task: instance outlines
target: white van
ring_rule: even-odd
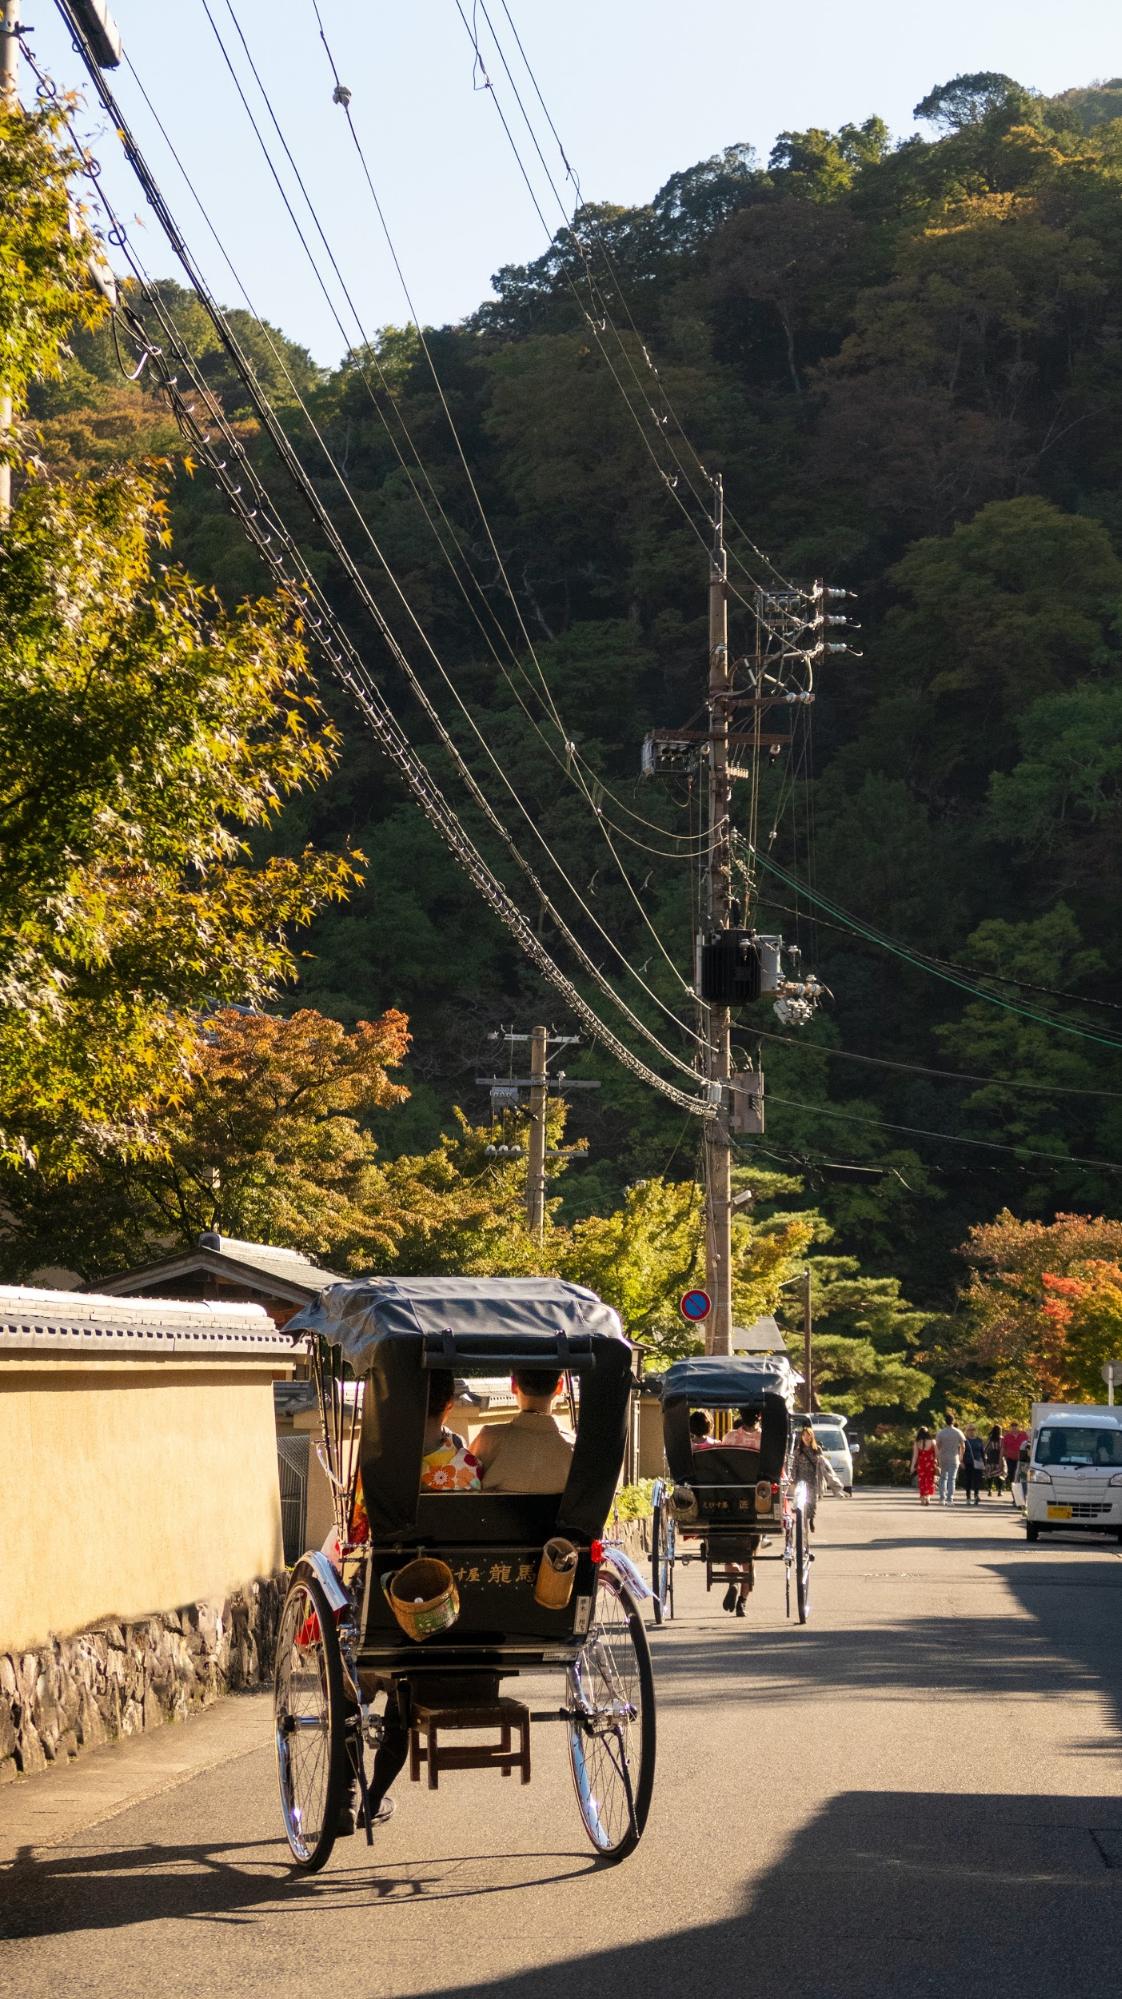
[[[1032,1433],[1026,1490],[1026,1534],[1028,1542],[1036,1542],[1042,1532],[1077,1530],[1113,1534],[1122,1541],[1122,1408],[1091,1405],[1033,1404]]]
[[[814,1412],[809,1419],[815,1433],[816,1440],[840,1481],[847,1496],[852,1497],[853,1483],[853,1457],[859,1450],[859,1445],[849,1439],[846,1430],[846,1417],[830,1412]]]

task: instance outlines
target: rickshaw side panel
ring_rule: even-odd
[[[371,1554],[362,1620],[362,1653],[391,1651],[412,1663],[468,1644],[499,1648],[506,1644],[563,1645],[587,1629],[597,1574],[587,1539],[557,1524],[561,1495],[452,1494],[420,1495],[416,1526],[389,1545],[376,1543]],[[460,1613],[452,1628],[417,1644],[401,1630],[387,1600],[384,1579],[423,1552],[448,1563],[460,1597]],[[545,1541],[562,1532],[579,1550],[572,1597],[563,1609],[544,1608],[535,1601],[534,1590]]]

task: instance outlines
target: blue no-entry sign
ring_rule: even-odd
[[[688,1321],[697,1322],[704,1320],[709,1314],[712,1308],[712,1302],[708,1293],[702,1289],[694,1289],[683,1295],[680,1301],[680,1311]]]

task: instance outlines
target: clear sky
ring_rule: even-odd
[[[996,68],[1048,93],[1122,72],[1122,37],[1115,0],[803,0],[802,6],[749,0],[506,0],[587,199],[644,202],[674,172],[741,140],[765,157],[777,131],[883,116],[898,137],[914,130],[910,107],[933,85],[963,71]],[[421,316],[434,323],[459,318],[485,298],[494,269],[537,256],[546,239],[487,91],[473,87],[473,51],[454,0],[320,0],[320,8],[383,206]],[[115,0],[125,46],[258,309],[330,364],[346,345],[315,282],[236,96],[207,16],[208,4],[271,139],[276,140],[252,85],[226,0]],[[310,0],[233,0],[239,21],[368,331],[409,316],[340,112]],[[215,289],[228,305],[242,302],[146,111],[133,76],[124,67],[113,74],[119,96]],[[37,54],[62,85],[79,82],[79,66],[49,0],[25,0]],[[114,136],[92,114],[86,121],[126,215],[139,204]],[[169,274],[174,264],[153,219],[129,225],[152,273]],[[485,41],[487,66],[528,157],[532,156],[499,61]],[[499,0],[485,1],[513,64],[516,53]],[[537,165],[541,202],[552,227],[562,218]],[[546,156],[565,192],[556,154]],[[461,0],[469,21],[479,0]],[[358,330],[340,304],[349,338]]]

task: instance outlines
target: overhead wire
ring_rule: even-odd
[[[526,806],[468,709],[362,512],[298,385],[284,368],[295,400],[414,630],[519,811],[566,887],[626,972],[689,1039],[698,1042],[696,1031],[669,1007],[630,962],[617,941],[594,914],[551,849],[530,808]],[[286,432],[194,263],[173,224],[173,246],[250,392],[254,406],[290,474],[322,527],[363,603],[388,643],[391,629],[293,451]],[[523,872],[587,972],[638,1031],[673,1065],[692,1077],[694,1066],[667,1049],[610,985],[563,918],[484,793],[396,638],[391,646],[392,653],[476,803]],[[256,131],[256,123],[205,0],[201,2],[215,32],[237,90]],[[290,215],[292,209],[265,147],[268,164]]]
[[[551,712],[566,749],[566,756],[559,755],[527,706],[471,600],[470,594],[424,498],[411,474],[362,368],[358,370],[372,403],[389,435],[417,501],[500,672],[544,747],[565,774],[569,775],[592,810],[630,898],[663,960],[683,992],[691,993],[678,965],[646,911],[602,821],[601,815],[580,772],[573,773],[571,753],[573,748],[537,657],[431,352],[359,140],[347,102],[340,91],[340,100],[364,171],[365,179],[473,501],[477,510],[502,582],[516,614],[521,633],[537,669]],[[700,1038],[635,970],[616,940],[589,910],[430,644],[426,646],[468,725],[498,777],[527,822],[556,871],[625,969],[628,970],[655,1003],[691,1039]],[[262,99],[368,351],[377,352],[364,326],[256,65],[232,0],[224,1]],[[297,218],[239,79],[208,1],[200,2],[287,213],[344,340],[349,338]],[[432,493],[438,512],[462,561],[465,552],[429,477],[400,411],[397,413],[419,471]],[[514,648],[496,619],[496,628],[508,646],[516,669],[526,678]],[[316,13],[338,91],[338,73],[317,10]],[[368,538],[389,574],[385,558],[367,529]],[[294,383],[292,385],[300,405],[309,415]],[[315,426],[311,426],[326,454],[324,443]],[[340,483],[347,491],[346,482],[333,465]],[[464,562],[474,584],[474,573]]]
[[[447,401],[425,331],[408,286],[350,104],[350,93],[345,88],[317,0],[311,0],[319,35],[364,180],[398,277],[427,363],[500,576],[509,597],[541,687],[537,694],[561,738],[563,756],[543,737],[552,756],[567,777],[581,790],[594,812],[622,838],[644,847],[628,830],[607,819],[596,799],[599,794],[610,798],[618,812],[666,838],[681,843],[684,837],[635,811],[585,759],[559,713],[488,518]],[[514,648],[510,646],[512,664],[528,686],[533,686]],[[665,853],[662,858],[678,859],[675,853]],[[541,727],[528,715],[539,736]]]
[[[849,1123],[886,1129],[952,1144],[1046,1159],[1054,1166],[1080,1165],[1113,1173],[1122,1172],[1122,1162],[1097,1159],[1020,1144],[983,1139],[959,1133],[949,1133],[911,1125],[876,1116],[872,1117],[819,1104],[808,1103],[780,1095],[770,1095],[769,1100],[791,1108]]]
[[[250,484],[257,504],[251,510],[242,503],[242,489],[208,450],[209,438],[199,430],[197,439],[250,539],[291,592],[294,584],[272,545],[279,540],[296,575],[297,600],[315,605],[314,630],[330,664],[348,688],[379,742],[404,776],[413,795],[475,885],[524,950],[594,1034],[632,1072],[695,1115],[712,1116],[710,1105],[674,1086],[642,1062],[601,1019],[547,951],[436,785],[335,617],[237,439],[196,370],[194,383],[238,468],[239,478]],[[131,166],[248,391],[269,435],[287,457],[285,432],[277,433],[272,410],[221,312],[214,303],[91,50],[82,27],[65,0],[55,0],[104,107],[112,119]],[[127,234],[102,189],[98,191],[111,221],[111,241],[123,250],[150,306],[156,311],[180,363],[191,361],[151,282],[128,245]],[[390,628],[375,615],[387,647],[399,664],[407,664]],[[58,94],[27,51],[42,89]],[[337,539],[325,510],[320,521],[333,547]],[[67,114],[79,155],[88,158]],[[631,1017],[648,1039],[654,1040],[645,1024]],[[180,399],[180,413],[191,423],[191,413]],[[661,1053],[673,1062],[679,1061],[656,1041]]]
[[[159,113],[126,50],[124,60],[147,110],[245,305],[254,317],[278,367],[295,396],[299,393],[284,353],[273,337],[267,321],[261,319],[241,277],[196,190],[191,177]],[[369,351],[381,384],[394,408],[396,418],[413,454],[414,461],[431,494],[437,512],[463,557],[465,568],[483,604],[494,620],[494,614],[471,568],[470,561],[458,540],[455,528],[445,511],[400,409],[394,404],[374,343],[370,341],[338,266],[294,160],[293,169],[313,219],[354,316],[358,331]],[[385,430],[399,463],[438,542],[475,621],[500,670],[505,672],[505,665],[494,650],[494,642],[483,623],[461,575],[442,543],[439,529],[433,520],[383,408],[374,394],[364,368],[355,369]],[[669,839],[680,841],[687,850],[681,855],[640,841],[625,829],[619,829],[596,804],[595,809],[607,825],[638,848],[663,859],[693,861],[696,857],[686,837],[626,808],[639,823]],[[345,341],[351,339],[325,289],[328,306]],[[527,712],[527,718],[541,736],[540,723]],[[556,761],[556,752],[546,736],[542,740]],[[322,286],[322,278],[312,258],[312,266]],[[511,687],[521,706],[525,705],[517,690]]]
[[[925,954],[924,962],[962,973],[965,977],[1043,994],[1053,998],[1069,1000],[1080,1006],[1122,1012],[1122,1006],[1117,1003],[1030,981],[1013,974],[1001,973],[940,958],[932,954]],[[816,927],[833,931],[839,935],[860,941],[875,942],[875,938],[868,938],[851,923],[836,922],[818,915],[815,919]],[[769,893],[765,898],[767,906],[792,915],[798,914],[793,906],[785,904]]]
[[[594,341],[636,426],[642,442],[669,494],[681,512],[691,531],[708,553],[709,537],[697,522],[677,489],[679,477],[685,476],[690,492],[698,499],[696,490],[671,447],[671,454],[679,468],[674,475],[669,474],[660,462],[642,419],[603,340],[600,318],[605,329],[609,323],[618,340],[618,330],[606,312],[597,317],[584,306],[572,276],[566,271],[563,276],[580,309]],[[469,22],[462,0],[453,0],[482,70],[485,88],[493,103],[534,208],[548,239],[553,241],[553,234],[509,122],[487,71],[475,23]],[[512,89],[538,155],[542,158],[540,146],[529,122],[516,85],[511,81]],[[755,607],[731,582],[727,587],[731,595],[751,610]],[[563,214],[568,214],[546,166],[546,174]],[[496,42],[500,58],[509,77],[509,70],[500,44]],[[579,253],[581,249],[579,238],[570,230]],[[712,528],[712,515],[707,513],[707,526]],[[481,0],[474,0],[473,11],[481,4]],[[588,274],[587,259],[581,257]],[[666,436],[660,426],[659,437]]]
[[[1122,1091],[1005,1077],[944,1069],[918,1063],[877,1056],[781,1034],[753,1025],[746,1039],[763,1040],[797,1049],[809,1056],[848,1061],[904,1074],[992,1089],[1035,1093],[1048,1098],[1063,1097],[1115,1100],[1122,1101]]]
[[[633,316],[624,289],[597,221],[593,217],[593,225],[599,248],[630,327],[639,340],[662,399],[684,443],[704,477],[710,476],[680,419],[656,365],[651,357]],[[523,64],[557,147],[568,179],[572,182],[579,212],[586,209],[580,178],[570,159],[541,89],[506,0],[501,0],[502,9],[511,30]],[[795,587],[774,562],[756,543],[731,512],[726,503],[725,519],[744,540],[757,558],[768,569],[784,588],[791,589]],[[729,554],[746,573],[750,574],[734,549],[730,547]],[[496,31],[487,16],[493,38]]]
[[[660,397],[686,449],[706,483],[711,486],[712,477],[685,430],[660,373],[638,328],[596,218],[587,212],[579,177],[562,141],[505,0],[501,2],[523,64],[557,147],[567,178],[571,180],[577,200],[577,212],[589,226],[632,331],[638,341]],[[482,57],[474,15],[477,9],[484,18],[531,141],[571,239],[584,266],[590,294],[613,333],[638,392],[645,398],[649,392],[609,311],[608,304],[596,280],[574,221],[553,177],[485,1],[475,0],[470,35],[489,90],[495,95]],[[797,589],[726,509],[726,518],[785,589]],[[666,444],[675,464],[697,501],[705,503],[669,437]],[[760,584],[734,547],[728,553],[755,588]],[[732,594],[743,604],[753,608],[734,585],[729,585]],[[548,235],[552,235],[539,208],[539,216]],[[462,20],[467,19],[457,0]],[[657,424],[657,412],[650,411]]]
[[[794,892],[802,895],[842,920],[843,926],[914,967],[1004,1011],[1108,1048],[1122,1049],[1122,1039],[1107,1036],[1068,1020],[1010,1001],[947,969],[939,962],[901,944],[857,918],[821,894],[810,895],[807,885],[769,857],[757,852],[756,858],[761,865]]]

